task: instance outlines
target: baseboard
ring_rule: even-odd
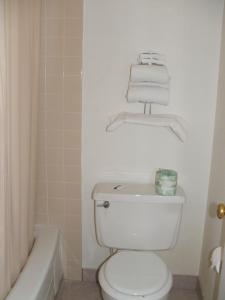
[[[95,269],[84,268],[86,269],[82,269],[82,279],[83,281],[92,282],[97,282],[97,270]]]
[[[198,279],[198,277],[197,276],[179,275],[173,275],[173,287],[179,289],[183,289],[196,290],[200,295],[201,293],[200,285]],[[83,273],[82,279],[83,281],[96,282],[97,280],[97,270],[95,269],[88,269],[86,268],[82,270],[82,275]]]
[[[202,290],[201,287],[200,282],[198,277],[196,290],[199,300],[203,300]]]

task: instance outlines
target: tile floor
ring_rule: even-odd
[[[100,292],[99,288],[97,284],[92,282],[63,282],[60,290],[56,299],[57,300],[101,300]],[[169,300],[199,300],[198,296],[197,295],[194,291],[190,290],[173,289],[170,295]]]

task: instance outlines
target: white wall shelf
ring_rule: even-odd
[[[187,134],[184,126],[184,122],[181,117],[180,117],[176,115],[160,114],[147,114],[137,113],[121,112],[107,125],[106,130],[108,132],[114,131],[124,124],[132,124],[149,126],[158,127],[162,127],[169,128],[172,133],[176,135],[181,142],[185,142],[187,138]]]

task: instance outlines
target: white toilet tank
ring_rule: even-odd
[[[128,183],[124,184],[114,183],[98,183],[94,188],[92,197],[95,201],[95,219],[97,239],[99,244],[108,248],[142,250],[165,250],[174,247],[177,240],[182,214],[182,209],[185,198],[183,191],[179,186],[175,196],[161,196],[155,193],[155,188],[153,184],[140,184]]]

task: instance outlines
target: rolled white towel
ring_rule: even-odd
[[[152,82],[162,84],[166,84],[169,82],[170,78],[167,67],[163,65],[157,65],[154,64],[150,65],[133,65],[131,66],[130,75],[130,81],[133,82]]]
[[[169,90],[170,89],[159,86],[155,86],[145,85],[147,86],[141,85],[133,85],[135,84],[128,86],[127,97],[127,102],[131,102],[152,103],[164,105],[167,105],[169,102]]]

